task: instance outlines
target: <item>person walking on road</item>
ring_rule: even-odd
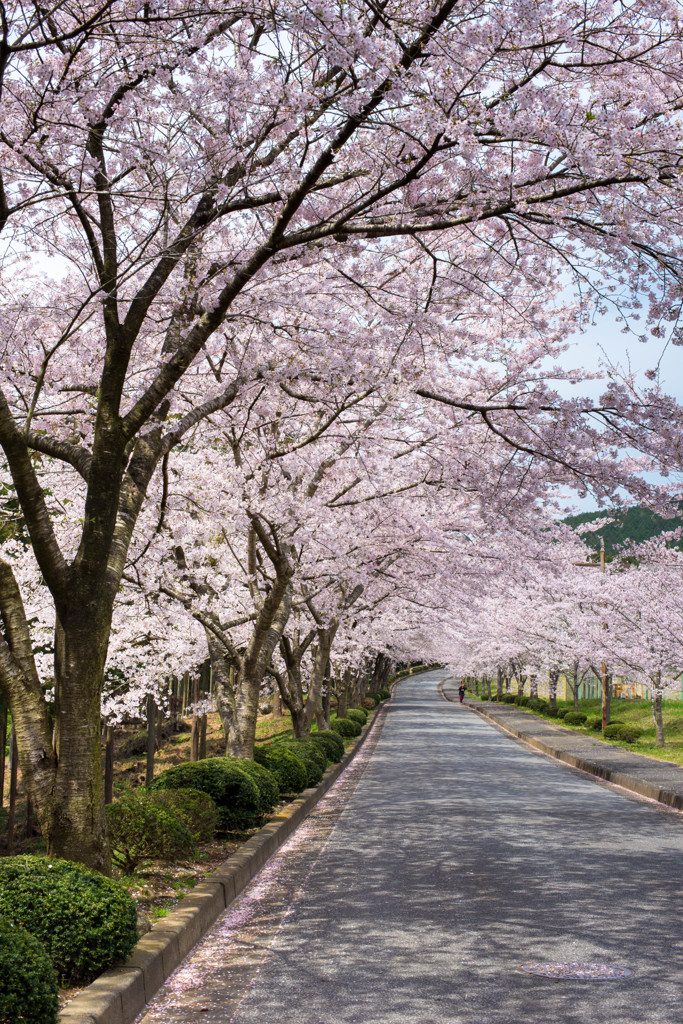
[[[463,703],[466,690],[463,681],[461,683],[458,690],[459,697],[459,701],[461,704]]]

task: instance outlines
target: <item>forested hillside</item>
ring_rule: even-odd
[[[642,542],[661,533],[683,526],[683,504],[681,517],[666,519],[647,508],[635,506],[623,511],[608,513],[604,511],[589,512],[567,517],[564,521],[574,528],[609,516],[614,520],[600,530],[583,534],[583,538],[590,547],[600,550],[600,536],[604,537],[606,556],[610,558],[620,546],[629,541]]]

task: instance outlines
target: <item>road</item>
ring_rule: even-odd
[[[372,739],[308,821],[271,862],[170,981],[142,1019],[145,1024],[219,1024],[647,1024],[683,1024],[683,816],[630,797],[530,751],[462,707],[443,701],[437,688],[446,673],[437,671],[406,679],[399,685],[376,741]],[[630,969],[631,978],[608,981],[557,981],[521,973],[520,964],[540,961],[594,961]]]

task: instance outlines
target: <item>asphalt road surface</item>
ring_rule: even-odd
[[[623,794],[524,748],[467,710],[441,699],[437,684],[446,674],[437,670],[404,680],[397,690],[376,741],[370,740],[312,817],[271,862],[170,981],[142,1019],[147,1024],[195,1024],[462,1024],[683,1024],[683,816]],[[520,964],[585,961],[628,968],[631,977],[606,981],[552,980],[522,973]]]

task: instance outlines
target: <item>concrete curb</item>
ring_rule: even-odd
[[[629,773],[614,770],[605,764],[583,758],[560,748],[554,747],[538,739],[531,734],[504,723],[481,708],[468,704],[467,708],[509,735],[521,740],[526,744],[545,754],[595,777],[608,781],[638,795],[655,801],[675,810],[683,811],[683,795],[656,785]],[[455,703],[445,692],[441,686],[440,691],[446,700]]]
[[[386,709],[385,701],[339,764],[329,766],[319,786],[307,790],[296,800],[288,804],[234,854],[221,864],[204,882],[197,885],[154,927],[139,940],[126,963],[103,973],[59,1013],[59,1024],[131,1024],[162,985],[228,906],[246,887],[267,861],[284,843],[341,775],[368,737],[383,719]]]

